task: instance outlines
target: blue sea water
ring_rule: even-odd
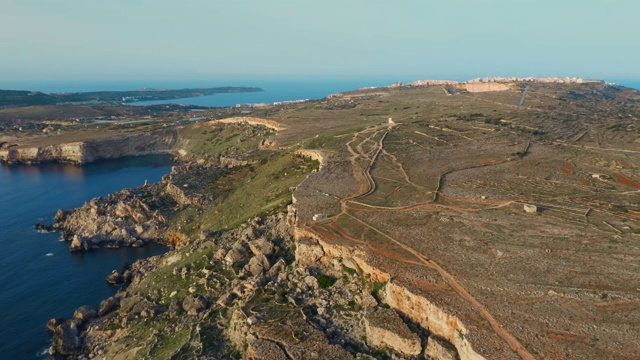
[[[97,306],[100,300],[113,295],[117,289],[107,284],[104,277],[114,269],[120,269],[125,262],[131,263],[137,259],[163,253],[167,249],[158,245],[139,248],[107,249],[72,253],[68,251],[69,244],[62,241],[59,233],[40,233],[33,230],[36,222],[50,223],[57,210],[77,207],[94,197],[106,195],[124,188],[140,186],[146,180],[157,183],[164,174],[168,174],[173,163],[168,156],[150,156],[96,162],[82,167],[65,164],[19,165],[0,165],[0,247],[2,251],[0,258],[0,359],[33,359],[49,346],[50,335],[45,328],[46,322],[53,317],[71,317],[74,310],[83,305]]]
[[[246,80],[166,80],[96,81],[67,82],[63,81],[30,81],[14,82],[0,81],[0,89],[41,91],[46,93],[127,90],[134,90],[146,88],[165,89],[174,89],[208,87],[238,86],[257,87],[262,88],[264,92],[216,94],[208,96],[159,101],[137,102],[132,105],[173,104],[180,104],[219,107],[233,106],[237,104],[256,103],[272,103],[278,101],[312,99],[321,99],[333,93],[352,90],[367,87],[386,86],[398,81],[406,83],[421,79],[434,78],[427,76],[412,77],[353,79],[305,79],[283,80],[266,80],[262,79]],[[604,80],[640,90],[640,79],[606,79]],[[450,79],[460,81],[464,81],[469,79],[463,77]]]
[[[609,82],[617,83],[616,84],[635,89],[640,90],[640,79],[614,79]]]
[[[41,91],[47,93],[101,91],[117,90],[121,91],[147,88],[162,89],[173,89],[211,87],[236,86],[259,87],[265,91],[260,92],[217,94],[208,96],[161,101],[137,102],[132,105],[171,104],[183,104],[216,107],[224,107],[247,103],[272,103],[278,101],[310,99],[320,99],[337,92],[359,89],[364,87],[385,86],[398,81],[410,82],[416,79],[404,78],[377,78],[373,79],[340,79],[336,80],[328,79],[304,80],[248,80],[226,81],[215,80],[209,81],[202,80],[188,81],[127,81],[111,82],[107,81],[70,83],[66,82],[4,82],[0,81],[0,89]]]

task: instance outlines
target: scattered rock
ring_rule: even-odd
[[[254,256],[244,268],[244,271],[249,272],[253,277],[260,275],[265,271],[269,270],[270,266],[268,259],[263,255],[257,255],[259,256]]]
[[[54,332],[56,327],[60,325],[64,322],[64,318],[53,318],[48,321],[46,326],[49,331]]]
[[[81,342],[78,336],[79,319],[65,320],[61,325],[56,326],[53,332],[53,339],[51,347],[51,353],[63,355],[74,355],[79,351]]]
[[[224,308],[229,307],[236,298],[236,294],[232,292],[229,292],[220,296],[217,302],[218,305]]]
[[[182,304],[182,308],[186,311],[188,315],[195,315],[207,309],[208,301],[201,295],[188,295],[184,300]]]
[[[85,305],[77,309],[74,313],[73,318],[79,320],[83,323],[85,323],[97,317],[97,313],[94,309],[90,307]]]
[[[107,284],[108,283],[114,285],[118,284],[122,284],[124,282],[124,278],[123,277],[117,270],[113,270],[111,274],[106,277]]]
[[[175,318],[181,315],[182,315],[183,311],[181,307],[178,302],[174,300],[174,301],[171,302],[168,309],[169,315],[171,318]]]
[[[225,256],[224,260],[230,265],[239,265],[241,266],[246,264],[249,259],[249,251],[245,247],[244,242],[238,240],[231,249]]]
[[[263,237],[249,242],[249,247],[253,254],[257,256],[257,255],[261,255],[270,256],[273,254],[274,250],[273,244]]]
[[[254,317],[253,315],[248,318],[247,319],[247,323],[250,325],[254,325],[258,323],[259,321],[259,320],[255,315]]]
[[[147,300],[139,296],[132,296],[123,298],[120,303],[120,307],[118,313],[122,316],[133,315],[142,313],[144,311],[148,311],[155,305]]]
[[[287,360],[288,358],[284,352],[274,343],[270,341],[262,339],[257,339],[249,344],[247,351],[247,355],[250,359],[259,360]]]
[[[117,309],[118,305],[118,301],[114,297],[110,297],[100,302],[98,309],[98,316],[102,317],[112,312]]]

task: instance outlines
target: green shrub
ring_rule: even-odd
[[[332,278],[328,276],[321,274],[320,274],[316,276],[316,278],[318,281],[320,287],[325,289],[330,287],[335,283],[335,279]]]

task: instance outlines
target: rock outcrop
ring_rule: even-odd
[[[376,281],[387,283],[382,292],[384,303],[393,309],[403,314],[429,332],[452,344],[456,349],[461,359],[485,359],[481,355],[474,351],[472,345],[466,337],[469,332],[462,322],[455,316],[444,311],[424,297],[415,294],[405,287],[390,281],[390,276],[386,273],[368,263],[366,254],[355,249],[337,245],[324,241],[316,235],[301,228],[296,228],[296,260],[305,266],[309,266],[313,264],[322,264],[333,267],[338,266],[346,266],[359,269],[365,275]]]
[[[365,327],[367,335],[367,341],[372,347],[381,348],[391,348],[406,355],[413,356],[418,356],[422,352],[421,339],[416,334],[412,333],[394,310],[383,308],[368,312],[364,318]]]
[[[71,163],[79,165],[89,163],[101,159],[109,159],[130,156],[136,156],[156,154],[170,154],[177,140],[177,133],[175,129],[150,132],[102,138],[51,145],[37,146],[17,146],[9,148],[0,149],[0,161],[10,163],[39,163],[56,162]]]
[[[508,83],[488,82],[467,82],[469,83],[464,83],[457,85],[461,90],[465,90],[472,93],[479,92],[483,92],[504,91],[509,90],[513,87]]]

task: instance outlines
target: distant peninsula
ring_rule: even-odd
[[[61,105],[95,103],[131,103],[143,101],[151,101],[177,99],[212,95],[218,93],[260,92],[265,90],[255,87],[216,87],[214,88],[174,89],[146,89],[130,91],[107,91],[89,92],[55,93],[49,94],[41,92],[13,90],[0,90],[0,107],[17,107],[47,105]]]

